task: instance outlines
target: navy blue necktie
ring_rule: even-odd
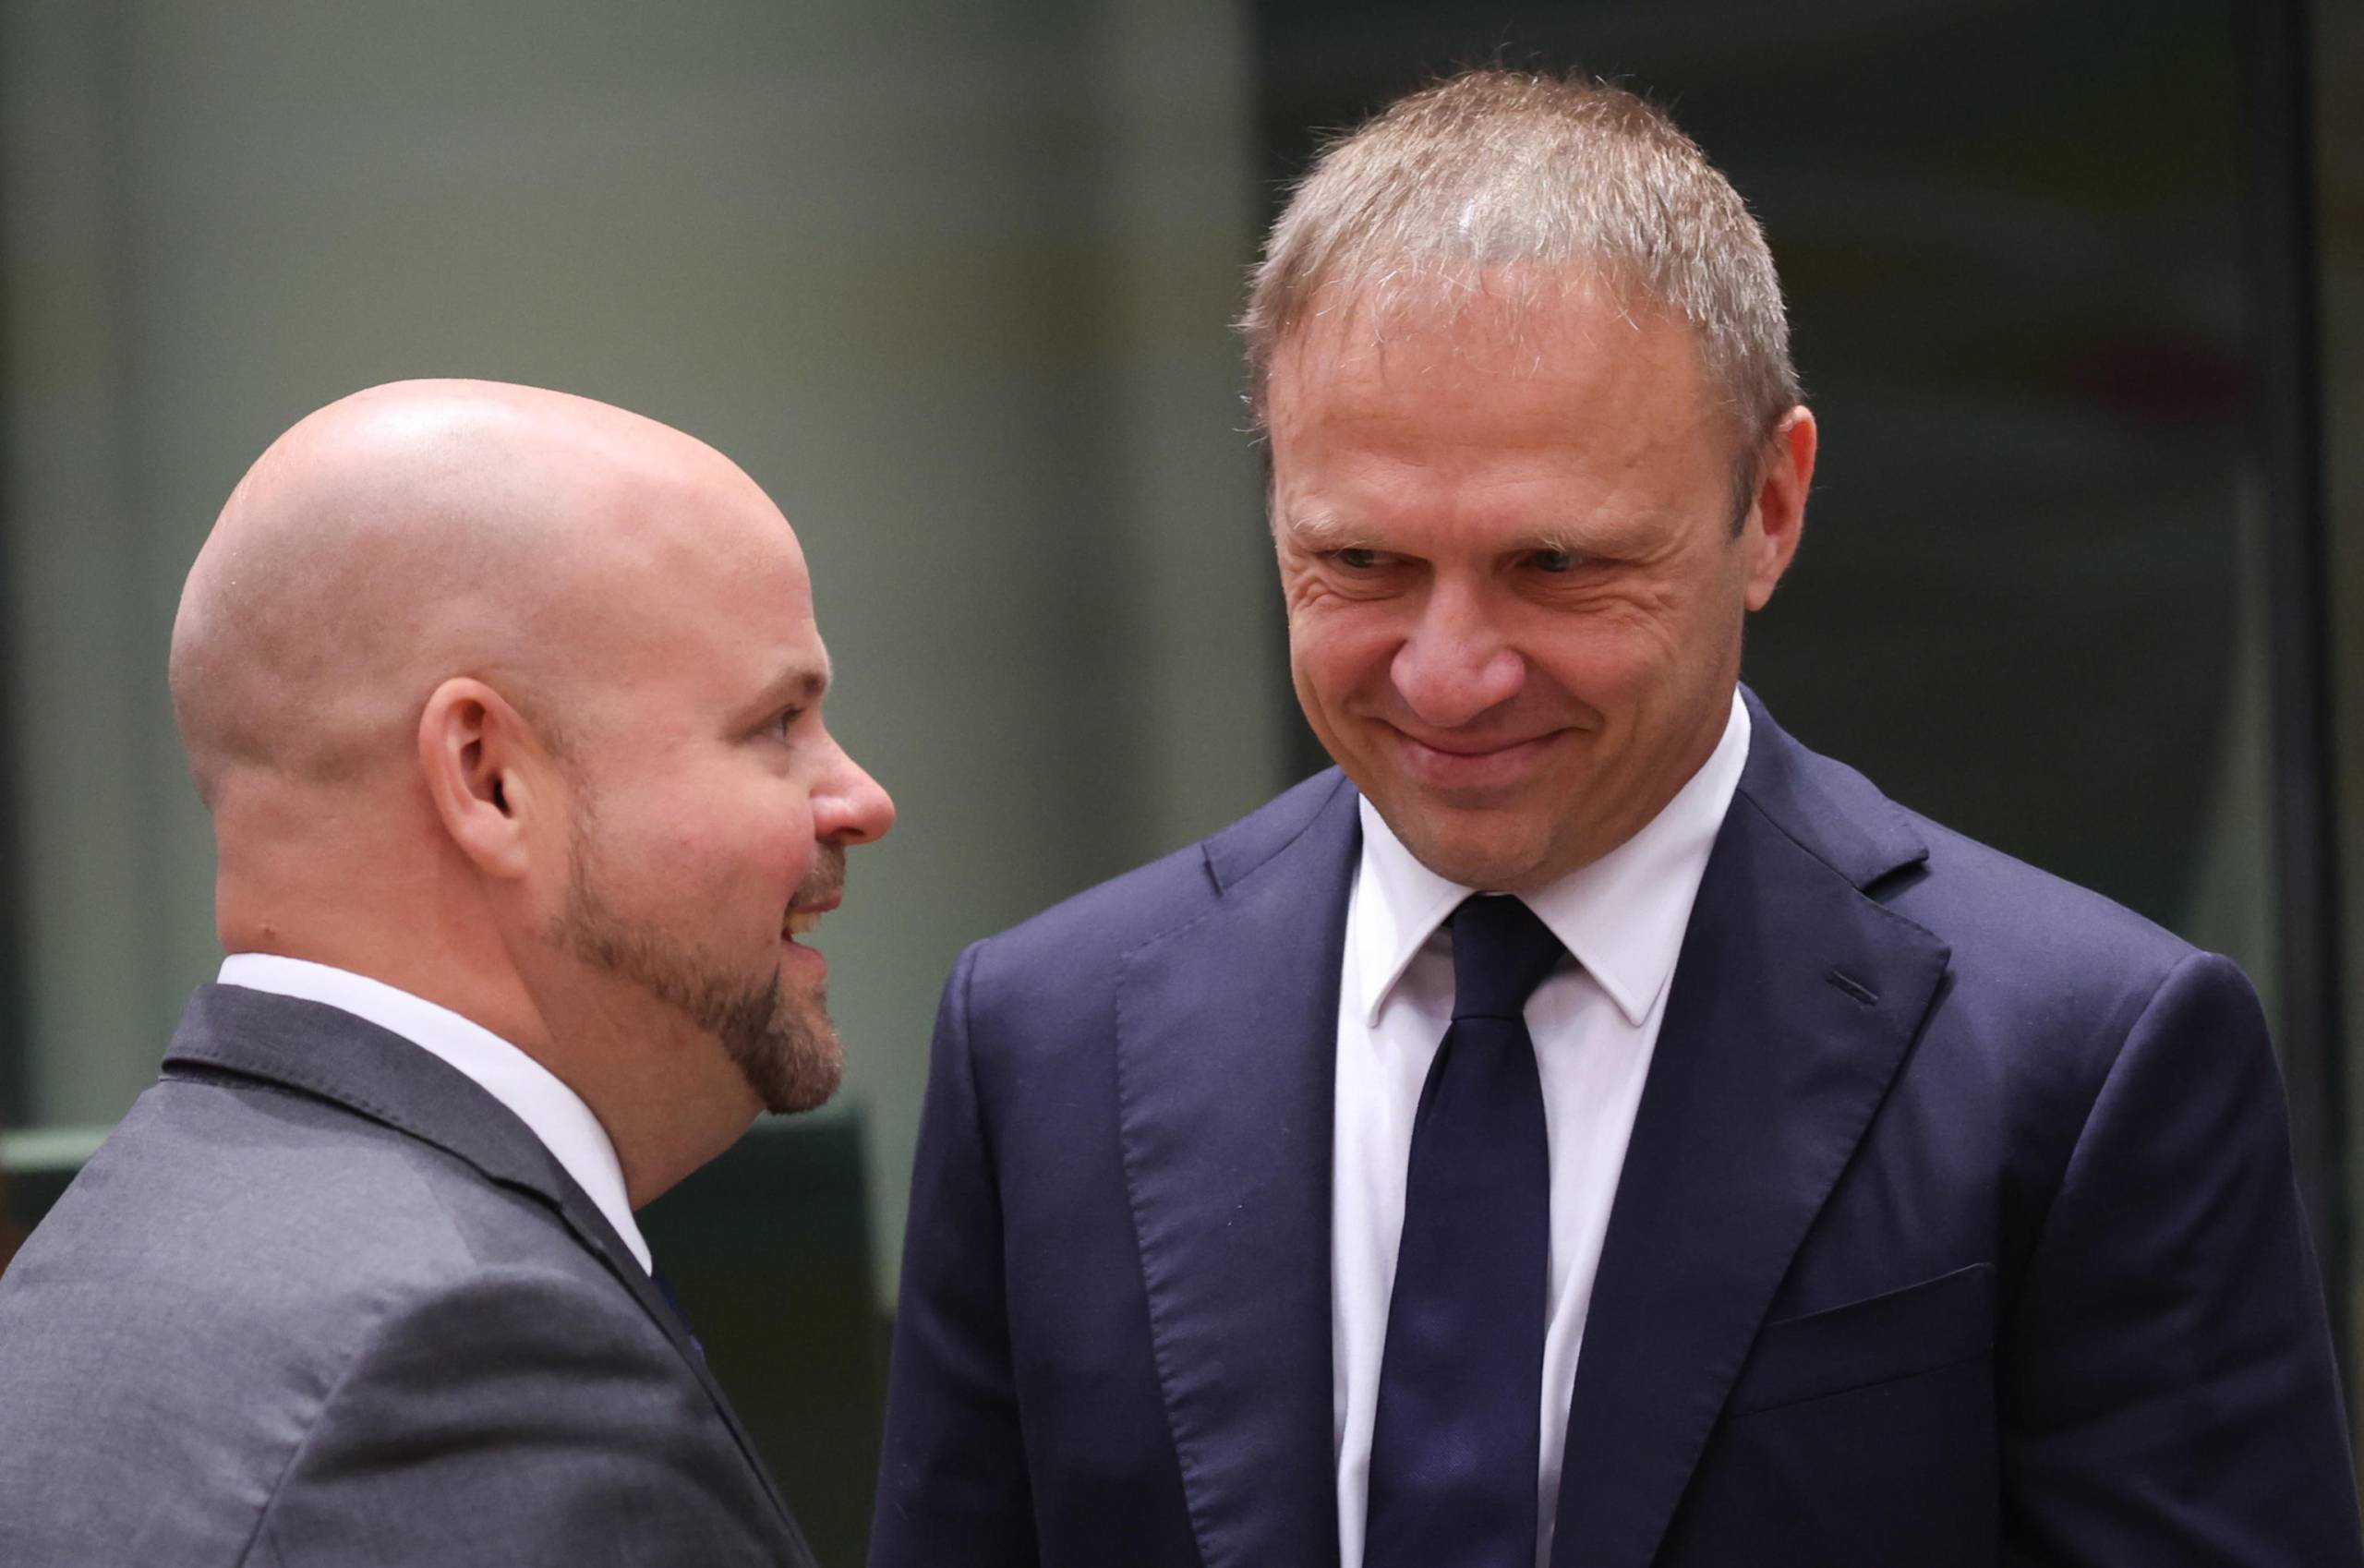
[[[1453,1019],[1426,1080],[1415,1120],[1406,1178],[1405,1216],[1382,1354],[1369,1466],[1364,1568],[1536,1568],[1542,1355],[1549,1311],[1550,1168],[1542,1095],[1524,1006],[1564,949],[1518,898],[1483,895],[1465,899],[1449,920],[1456,980]]]

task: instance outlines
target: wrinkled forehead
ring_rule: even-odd
[[[1710,392],[1695,330],[1676,316],[1611,289],[1558,274],[1502,270],[1470,280],[1430,280],[1380,294],[1343,296],[1304,320],[1276,349],[1267,392],[1267,416],[1277,455],[1312,431],[1389,422],[1435,426],[1441,434],[1459,422],[1517,419],[1546,427],[1564,418],[1571,433],[1601,430],[1604,416],[1661,431],[1723,433],[1726,409]]]
[[[1268,425],[1278,440],[1285,425],[1309,412],[1341,413],[1341,392],[1431,393],[1439,400],[1485,385],[1611,389],[1618,401],[1646,400],[1680,421],[1723,421],[1727,410],[1711,392],[1700,332],[1646,293],[1587,265],[1406,265],[1404,271],[1351,287],[1329,283],[1275,348],[1264,394]]]

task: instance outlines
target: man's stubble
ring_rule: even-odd
[[[606,889],[609,882],[587,801],[570,835],[570,880],[566,906],[549,935],[552,941],[597,971],[640,990],[718,1042],[766,1109],[778,1115],[815,1109],[834,1095],[842,1079],[842,1043],[826,1010],[824,983],[791,990],[775,966],[767,975],[736,972],[689,936],[626,914]],[[845,852],[838,846],[823,844],[793,902],[800,907],[830,899],[844,883]]]

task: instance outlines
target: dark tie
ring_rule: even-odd
[[[1559,941],[1516,897],[1478,896],[1465,900],[1450,919],[1455,977],[1453,1017],[1425,1082],[1414,1124],[1401,1239],[1387,1322],[1369,1463],[1365,1568],[1536,1568],[1541,1364],[1549,1309],[1550,1169],[1542,1096],[1524,1005],[1563,952]]]

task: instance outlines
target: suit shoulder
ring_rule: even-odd
[[[1889,805],[1899,822],[1925,844],[1925,859],[1866,890],[1879,905],[1926,931],[1948,949],[1945,1012],[1989,1042],[2011,1042],[2010,1058],[2046,1076],[2057,1070],[2090,1087],[2173,973],[2201,953],[2192,944],[2118,902],[1900,806]],[[2225,982],[2243,991],[2250,989],[2236,966],[2217,960]]]
[[[1911,927],[1912,945],[1940,944],[1944,973],[1917,1028],[1903,1101],[1959,1129],[1987,1123],[1991,1149],[2016,1150],[2017,1187],[2040,1212],[2081,1137],[2098,1095],[2138,1040],[2169,1045],[2168,1059],[2198,1050],[2213,1068],[2266,1048],[2253,991],[2238,970],[2114,900],[1897,804],[1858,774],[1770,730],[1769,761],[1750,805],[1855,892],[1827,906],[1839,918],[1873,915]],[[2218,1021],[2245,1018],[2238,1042],[2188,1021],[2202,1014]]]
[[[456,1296],[516,1285],[520,1271],[556,1281],[571,1272],[555,1217],[537,1235],[514,1207],[531,1200],[496,1188],[416,1140],[323,1101],[249,1084],[170,1077],[143,1094],[0,1278],[0,1405],[22,1416],[26,1442],[0,1441],[0,1510],[38,1561],[129,1561],[133,1537],[171,1545],[175,1561],[235,1561],[275,1478],[370,1345],[393,1326]],[[151,1517],[122,1499],[180,1500]],[[552,1288],[526,1292],[547,1321]],[[574,1334],[586,1313],[562,1320]]]
[[[540,1200],[490,1182],[451,1153],[337,1105],[257,1084],[169,1077],[145,1092],[29,1240],[9,1274],[25,1287],[14,1308],[41,1315],[45,1334],[139,1355],[148,1335],[198,1308],[223,1365],[251,1357],[283,1358],[314,1343],[326,1355],[349,1333],[357,1303],[381,1311],[504,1263],[590,1274],[600,1268]]]
[[[1930,845],[1926,873],[1891,899],[1891,906],[1932,929],[1954,947],[1958,960],[2008,967],[2025,975],[2051,973],[2089,981],[2104,971],[2156,978],[2198,951],[2191,943],[2103,894],[2087,888],[1915,814],[1910,814]]]
[[[977,945],[976,962],[989,973],[1031,972],[1042,968],[1070,976],[1113,967],[1125,953],[1201,914],[1229,887],[1250,875],[1304,832],[1348,784],[1334,767],[1315,775],[1205,838],[1094,886]]]
[[[2104,895],[2069,882],[1900,805],[1854,768],[1798,743],[1753,704],[1755,730],[1741,791],[1781,830],[1892,911],[1922,926],[1950,947],[1958,974],[1995,973],[2032,991],[2058,985],[2090,993],[2097,982],[2150,984],[2196,951],[2188,942]]]
[[[1290,858],[1282,852],[1305,841],[1317,822],[1335,830],[1342,792],[1350,804],[1352,789],[1334,768],[1295,786],[1262,807],[1197,843],[1095,886],[1006,931],[975,943],[963,954],[948,982],[938,1030],[952,1028],[981,1061],[1008,1054],[1036,1063],[1078,1053],[1092,1060],[1112,1031],[1117,988],[1129,954],[1212,912],[1229,892],[1252,885]]]
[[[183,1289],[257,1290],[256,1309],[300,1301],[314,1289],[344,1290],[358,1281],[464,1260],[464,1246],[432,1191],[437,1175],[414,1157],[416,1140],[337,1106],[269,1085],[168,1076],[143,1093],[26,1245],[35,1258],[71,1236],[71,1260],[81,1272],[118,1266]]]
[[[997,970],[1028,970],[1046,962],[1066,969],[1088,967],[1100,959],[1112,961],[1125,951],[1192,914],[1214,896],[1208,874],[1202,840],[1091,887],[977,944],[981,959]]]

